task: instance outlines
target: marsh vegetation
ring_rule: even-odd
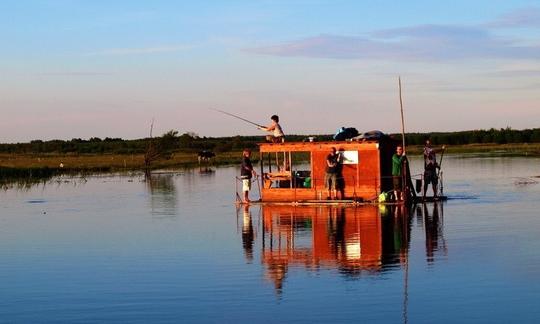
[[[124,140],[117,138],[91,138],[87,140],[77,139],[66,141],[57,140],[47,141],[36,140],[28,143],[0,144],[0,183],[5,183],[13,179],[46,179],[55,175],[63,174],[92,173],[152,169],[192,167],[198,166],[197,151],[208,150],[216,153],[216,157],[211,160],[211,165],[222,165],[238,163],[242,148],[257,149],[257,144],[264,141],[264,136],[201,137],[193,133],[186,133],[179,135],[177,131],[172,130],[159,137],[133,140]],[[407,151],[409,155],[421,154],[424,139],[430,136],[434,145],[446,144],[448,154],[508,156],[540,156],[540,129],[524,130],[519,131],[508,129],[499,129],[446,133],[406,133]],[[306,141],[307,135],[287,135],[287,141]],[[332,135],[317,135],[316,141],[332,141]],[[400,135],[392,134],[390,136],[400,140]],[[253,160],[257,162],[258,155],[254,153]]]

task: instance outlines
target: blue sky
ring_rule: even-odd
[[[451,131],[509,126],[516,129],[540,127],[540,1],[302,1],[44,1],[0,1],[0,106],[4,115],[0,122],[0,142],[12,142],[36,139],[107,137],[138,138],[146,136],[153,117],[156,135],[173,128],[181,133],[191,131],[203,136],[222,136],[260,134],[253,126],[214,112],[211,108],[222,109],[260,123],[267,123],[271,114],[279,114],[286,134],[332,133],[341,126],[352,126],[362,131],[377,129],[387,132],[401,131],[396,77],[402,77],[406,130],[412,132]]]

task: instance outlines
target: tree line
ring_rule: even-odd
[[[49,153],[68,154],[145,154],[152,142],[161,149],[170,152],[178,151],[183,152],[197,152],[203,150],[209,150],[217,153],[224,152],[237,151],[247,148],[255,149],[258,143],[264,142],[264,136],[203,137],[191,132],[180,134],[176,130],[172,130],[159,137],[128,140],[117,138],[103,138],[93,137],[87,140],[78,138],[67,140],[51,140],[47,141],[35,140],[25,143],[0,144],[0,153],[23,154],[45,154]],[[454,132],[406,133],[406,141],[408,145],[422,145],[426,138],[430,138],[433,144],[460,145],[490,143],[504,144],[509,143],[540,143],[540,128],[519,130],[515,130],[508,127],[499,129],[477,130]],[[318,141],[332,141],[332,135],[287,135],[287,141],[305,141],[308,136],[313,136]],[[392,137],[400,140],[401,134],[388,134]]]
[[[410,133],[406,134],[406,140],[409,145],[420,145],[424,143],[426,138],[430,138],[433,145],[440,145],[444,144],[451,145],[484,144],[493,143],[498,144],[521,143],[540,143],[540,128],[517,130],[515,130],[509,127],[505,128],[497,129],[492,128],[488,130],[475,130],[455,132],[414,133]]]
[[[119,138],[102,138],[94,137],[87,139],[76,138],[69,140],[51,140],[47,141],[39,140],[35,140],[25,143],[8,143],[0,144],[0,153],[19,154],[45,154],[49,153],[70,154],[145,154],[150,146],[154,146],[160,151],[168,151],[197,152],[203,150],[213,151],[217,153],[222,152],[237,151],[247,148],[255,149],[258,143],[264,142],[264,136],[244,136],[222,137],[201,137],[194,133],[190,132],[179,135],[177,131],[172,130],[158,137],[137,139],[131,140],[127,140]],[[306,135],[290,135],[287,137],[289,141],[301,141],[306,138]],[[330,135],[323,136],[317,137],[326,140],[332,139]]]

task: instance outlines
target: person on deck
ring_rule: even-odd
[[[443,151],[445,148],[444,144],[441,150],[436,150],[432,148],[431,143],[429,139],[426,139],[423,153],[424,159],[424,176],[423,195],[423,199],[425,199],[427,188],[430,183],[432,184],[433,196],[434,198],[437,197],[438,176],[437,171],[440,167],[437,162],[436,156],[436,152]]]
[[[396,201],[403,201],[404,197],[403,196],[403,166],[406,159],[405,154],[401,145],[397,145],[396,152],[392,157],[392,176],[393,182],[394,196]]]
[[[336,156],[336,193],[339,194],[340,199],[343,200],[345,199],[345,180],[343,174],[344,160],[344,156],[345,152],[343,148],[340,148]]]
[[[326,159],[326,163],[325,184],[328,190],[328,195],[327,199],[337,199],[336,189],[337,181],[337,171],[338,156],[336,152],[336,148],[332,146],[332,152],[328,155]]]
[[[268,135],[266,138],[268,142],[276,143],[280,143],[284,142],[284,134],[282,129],[279,123],[279,118],[276,114],[270,117],[272,121],[271,124],[267,127],[257,127],[263,131],[272,132],[272,135]]]
[[[252,152],[248,149],[244,149],[243,154],[241,166],[241,175],[243,191],[243,203],[250,203],[249,196],[249,192],[251,188],[251,180],[253,176],[256,176],[256,172],[253,168],[250,158]]]

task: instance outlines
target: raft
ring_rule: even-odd
[[[397,147],[400,143],[386,136],[382,136],[378,138],[353,141],[299,142],[259,143],[259,165],[258,176],[253,179],[252,190],[258,190],[260,201],[252,201],[251,204],[276,203],[290,205],[373,205],[385,204],[389,205],[404,204],[392,200],[380,199],[381,195],[386,196],[393,191],[392,159]],[[406,203],[413,203],[443,201],[447,199],[445,196],[421,198],[414,191],[408,160],[403,165],[403,177],[404,191],[410,193]],[[334,148],[337,152],[340,160],[339,167],[336,177],[336,191],[328,192],[325,179],[327,163],[327,158]],[[240,200],[241,179],[237,178],[236,191],[237,199]]]

